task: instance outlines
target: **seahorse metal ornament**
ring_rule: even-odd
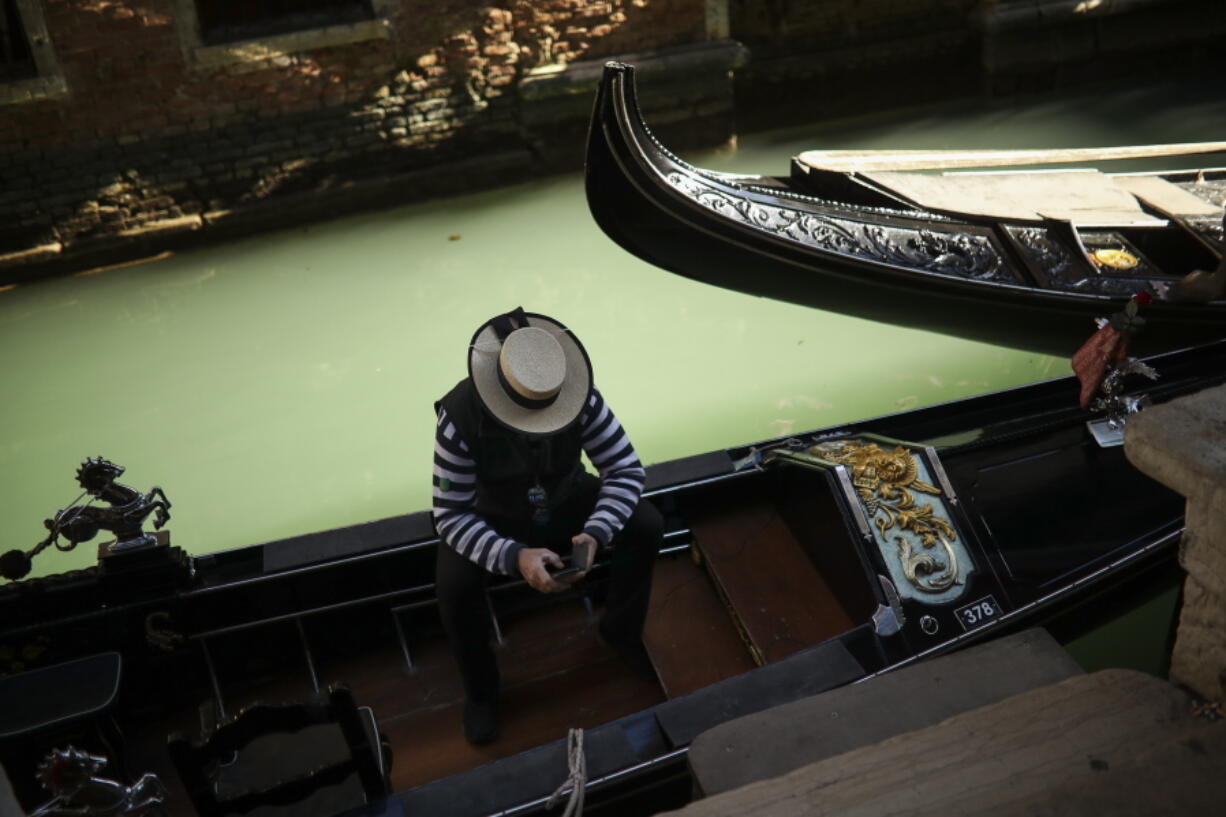
[[[47,537],[28,551],[11,550],[0,556],[0,576],[12,580],[20,579],[29,573],[33,557],[52,544],[60,551],[70,551],[78,544],[94,537],[101,530],[111,531],[118,537],[110,549],[111,553],[153,546],[158,542],[153,535],[142,532],[143,523],[150,514],[154,514],[154,525],[158,530],[169,520],[171,504],[161,488],[156,486],[144,494],[115,480],[124,473],[125,468],[101,457],[87,458],[77,470],[77,480],[83,491],[70,507],[56,512],[53,517],[43,522],[49,533]],[[88,494],[92,498],[80,506],[74,503]],[[98,500],[108,503],[109,507],[93,506],[93,502]],[[58,540],[62,535],[69,543],[62,546]]]
[[[941,593],[961,582],[961,569],[952,543],[958,538],[951,523],[937,514],[933,503],[918,504],[916,493],[943,497],[941,490],[920,478],[918,456],[901,445],[886,451],[876,443],[853,439],[817,443],[809,451],[827,460],[846,466],[851,470],[851,481],[864,508],[883,542],[893,542],[904,577],[917,589],[925,593]],[[920,548],[914,547],[917,538]]]
[[[107,761],[105,757],[88,753],[69,746],[65,749],[53,749],[39,766],[37,776],[40,783],[52,795],[52,799],[32,812],[31,817],[164,817],[167,792],[159,778],[151,773],[144,774],[131,786],[97,776]]]

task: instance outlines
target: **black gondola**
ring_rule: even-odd
[[[1163,329],[1140,340],[1152,352],[1226,337],[1226,265],[1221,270],[1226,169],[1209,169],[1154,173],[1109,174],[1087,169],[939,174],[912,170],[1079,162],[1151,156],[1209,155],[1226,151],[1226,142],[1060,151],[838,151],[805,153],[792,159],[791,174],[781,177],[723,173],[691,166],[659,143],[642,119],[637,100],[632,66],[608,62],[595,102],[587,147],[586,186],[590,209],[604,232],[626,250],[656,266],[702,282],[815,307],[1054,354],[1063,354],[1088,332],[1092,319],[1115,312],[1125,299],[1144,290],[1155,299],[1147,317]]]
[[[697,734],[730,718],[853,682],[1069,613],[1090,620],[1120,586],[1170,564],[1183,527],[1184,499],[1132,468],[1121,447],[1099,447],[1078,404],[1078,382],[1071,377],[649,466],[648,493],[666,514],[667,532],[656,582],[670,575],[698,576],[711,605],[685,609],[654,606],[646,641],[660,675],[660,702],[600,723],[583,723],[579,711],[558,716],[586,729],[589,813],[645,813],[688,796],[685,749]],[[365,644],[377,637],[406,664],[380,670],[394,676],[409,667],[421,680],[435,670],[412,663],[439,634],[432,612],[435,538],[426,511],[402,517],[209,555],[142,560],[0,586],[0,643],[12,657],[41,644],[44,664],[111,649],[123,655],[123,698],[149,718],[149,707],[180,719],[209,698],[223,714],[236,708],[236,693],[255,678],[287,673],[316,686],[347,680],[362,655],[322,660],[325,643]],[[470,769],[403,787],[394,796],[408,813],[538,813],[566,772],[564,731],[551,742],[482,765],[491,755],[473,754]],[[1156,402],[1226,381],[1226,341],[1149,358],[1162,378],[1144,389]],[[512,643],[518,617],[579,600],[576,595],[546,598],[509,579],[491,586],[490,601]],[[411,769],[442,749],[442,734],[413,734],[394,744],[396,766]],[[599,604],[601,569],[579,586]],[[722,664],[717,643],[738,647],[742,657]],[[660,592],[652,605],[672,604],[680,596]],[[563,684],[568,668],[552,667],[552,680]],[[447,736],[458,738],[458,723],[447,722]],[[389,717],[386,694],[375,713]]]

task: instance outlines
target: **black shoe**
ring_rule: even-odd
[[[478,745],[490,743],[496,739],[498,730],[497,715],[497,700],[482,702],[466,700],[464,705],[463,716],[463,726],[465,737],[471,744]]]
[[[623,639],[610,638],[603,625],[597,627],[599,640],[612,649],[640,680],[655,683],[659,682],[653,665],[641,639],[636,639],[632,642],[627,642]]]

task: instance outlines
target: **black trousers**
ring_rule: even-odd
[[[491,642],[492,628],[484,593],[491,574],[443,544],[439,544],[436,562],[436,590],[442,622],[460,671],[467,697],[475,701],[487,701],[496,697],[499,686],[499,670]],[[648,499],[640,499],[635,511],[622,530],[612,540],[609,587],[600,628],[605,638],[615,643],[636,643],[641,637],[650,595],[652,572],[663,537],[663,519]],[[546,547],[565,557],[572,550],[571,537],[579,533],[594,507],[600,480],[587,474],[576,493],[552,512],[547,525],[537,525],[528,520],[486,517],[491,526],[502,535],[511,537],[531,547]]]

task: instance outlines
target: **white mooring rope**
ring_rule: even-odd
[[[586,760],[583,745],[583,729],[570,729],[568,734],[567,749],[569,775],[550,797],[546,804],[546,809],[552,809],[569,787],[570,797],[562,817],[579,817],[582,813],[587,779],[586,768]]]

